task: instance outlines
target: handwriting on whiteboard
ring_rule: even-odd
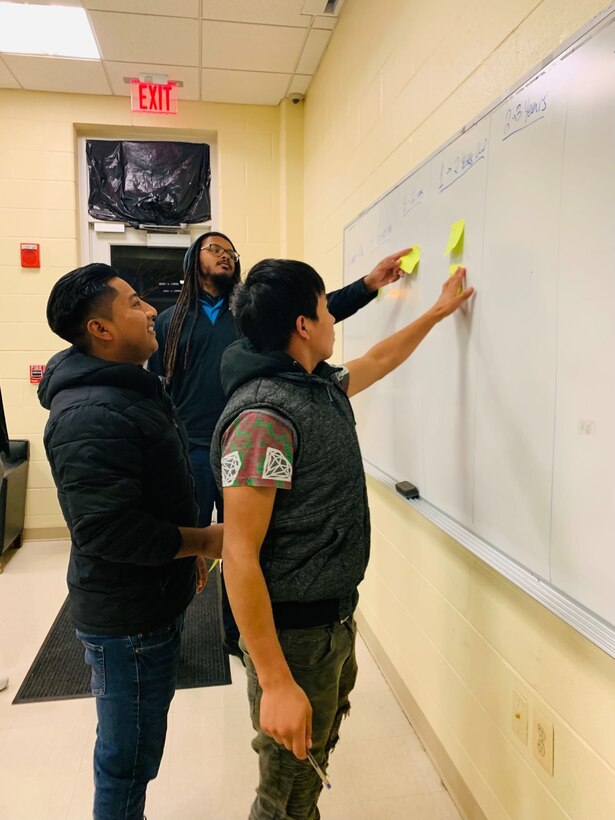
[[[353,249],[350,254],[350,265],[352,265],[364,256],[364,249],[362,244]]]
[[[371,237],[368,244],[369,253],[373,253],[382,245],[388,241],[392,233],[392,223],[390,222],[382,224],[378,227],[375,237]]]
[[[441,193],[460,179],[475,166],[478,162],[486,157],[487,153],[488,140],[486,137],[477,141],[475,150],[458,154],[451,160],[447,157],[441,162],[440,175],[439,192]]]
[[[548,93],[540,95],[527,96],[515,104],[509,106],[505,111],[504,124],[502,139],[503,141],[541,120],[545,117],[548,106],[547,98]]]
[[[423,188],[421,188],[408,195],[404,196],[403,203],[403,216],[405,216],[413,209],[424,201],[425,192]]]

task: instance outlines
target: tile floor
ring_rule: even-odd
[[[5,820],[87,820],[91,815],[91,757],[95,731],[94,703],[89,699],[14,706],[10,704],[64,599],[68,544],[64,542],[29,542],[12,556],[0,578],[0,670],[10,676],[9,688],[0,694],[0,819]],[[322,820],[461,820],[432,765],[361,639],[358,648],[360,672],[350,717],[343,726],[342,741],[332,757],[329,774],[333,789],[320,797]],[[149,820],[246,820],[257,778],[257,759],[250,747],[252,731],[248,716],[243,667],[237,659],[231,658],[233,685],[178,691],[171,708],[169,732],[161,771],[148,790],[147,813]]]

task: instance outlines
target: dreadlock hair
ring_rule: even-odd
[[[201,271],[199,254],[203,240],[212,237],[220,237],[228,241],[235,251],[234,243],[225,235],[218,231],[212,231],[201,234],[189,247],[184,257],[183,264],[184,282],[171,319],[165,348],[164,359],[165,373],[168,383],[171,384],[176,367],[180,339],[191,308],[193,315],[188,338],[181,368],[186,369],[189,359],[191,341],[198,316],[199,308],[199,275]],[[235,263],[234,271],[231,278],[234,286],[240,281],[241,273],[240,260]]]

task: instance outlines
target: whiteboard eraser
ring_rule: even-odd
[[[395,487],[398,493],[399,493],[406,498],[413,499],[419,497],[419,493],[418,489],[415,485],[407,481],[403,481],[396,484]]]

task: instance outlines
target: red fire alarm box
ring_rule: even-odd
[[[34,365],[30,365],[29,369],[30,373],[30,383],[35,384],[40,383],[44,374],[45,370],[45,364],[36,364]]]
[[[21,262],[21,266],[28,268],[40,268],[40,245],[36,243],[20,243]]]

